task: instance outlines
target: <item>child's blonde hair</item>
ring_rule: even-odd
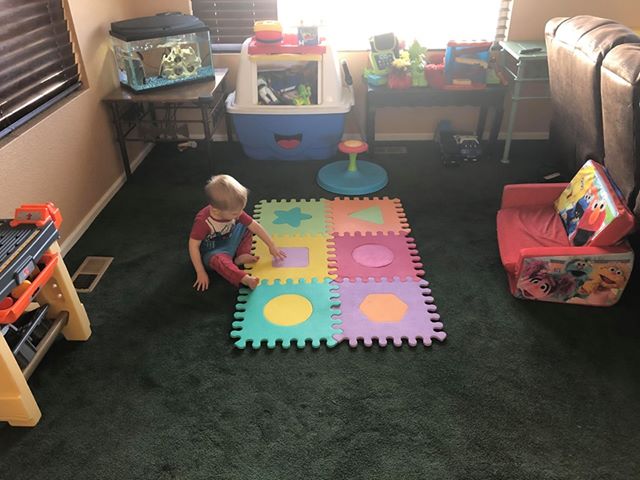
[[[228,175],[215,175],[208,181],[205,187],[205,191],[210,205],[218,210],[225,211],[241,210],[246,206],[248,194],[248,190],[234,178]]]

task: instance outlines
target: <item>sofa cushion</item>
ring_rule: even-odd
[[[634,225],[634,217],[621,200],[619,191],[609,177],[603,166],[590,160],[581,168],[564,191],[560,195],[553,205],[560,216],[571,244],[577,246],[608,246],[616,244],[628,234]]]
[[[538,247],[565,247],[570,245],[564,226],[552,204],[545,207],[537,206],[506,208],[499,210],[497,217],[497,226],[498,238],[501,260],[505,269],[511,273],[515,273],[520,257],[521,248]]]

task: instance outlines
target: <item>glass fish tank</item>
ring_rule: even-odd
[[[195,81],[214,79],[214,68],[208,27],[196,17],[179,13],[167,13],[153,16],[130,19],[112,23],[110,32],[120,83],[138,92]]]

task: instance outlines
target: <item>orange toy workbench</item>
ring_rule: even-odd
[[[58,242],[58,229],[62,220],[58,208],[50,204],[24,205],[17,209],[14,220],[0,220],[0,333],[0,421],[5,421],[14,426],[35,426],[41,417],[41,412],[27,383],[28,379],[58,335],[62,333],[67,340],[87,340],[91,334],[90,324],[84,308],[78,297],[60,253]]]

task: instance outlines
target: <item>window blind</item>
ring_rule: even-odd
[[[64,92],[71,91],[79,86],[79,72],[72,46],[61,0],[0,0],[0,90],[0,137],[5,136],[34,112],[51,103],[54,99],[63,97]]]
[[[212,43],[221,44],[240,44],[247,38],[253,35],[253,25],[256,20],[273,20],[278,19],[277,0],[255,0],[251,1],[237,0],[192,0],[193,14],[205,23],[210,29]]]
[[[508,30],[510,22],[512,8],[513,4],[513,0],[501,0],[499,8],[497,30],[496,28],[495,40],[494,44],[497,45],[501,41],[505,41],[508,35]]]

